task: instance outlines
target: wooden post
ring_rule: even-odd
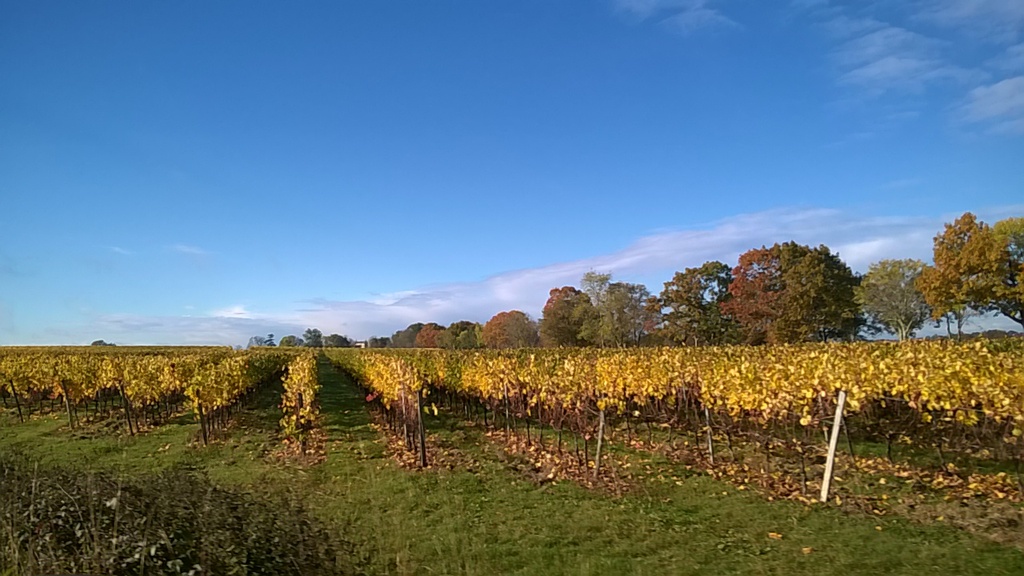
[[[197,402],[197,407],[200,420],[202,437],[204,446],[208,445],[208,438],[207,423],[201,402]]]
[[[62,394],[67,414],[69,426],[73,431],[75,428],[75,424],[72,416],[72,412],[67,390],[62,381],[59,384]]]
[[[827,502],[828,500],[834,465],[835,456],[839,437],[846,397],[846,392],[843,390],[839,390],[838,399],[833,423],[828,452],[820,497],[820,502]]]
[[[13,381],[11,381],[10,386],[15,402],[17,409],[19,418],[19,422],[24,422],[24,417],[23,417],[19,399]]]
[[[705,405],[704,412],[706,424],[707,436],[707,442],[709,453],[710,463],[713,467],[715,463],[714,454],[714,450],[713,439],[710,416],[709,410]]]
[[[130,407],[130,403],[125,391],[123,383],[119,383],[119,389],[122,399],[125,411],[125,414],[129,429],[131,435],[134,435],[135,431],[133,428],[131,411]]]
[[[595,467],[594,476],[596,480],[599,475],[601,464],[603,440],[603,436],[605,425],[605,410],[601,409],[599,413],[599,422],[596,451],[595,460]]]
[[[503,382],[504,397],[505,413],[505,421],[506,437],[510,431],[509,427],[510,411],[509,407],[508,386],[507,382]]]
[[[417,392],[418,433],[419,433],[419,465],[424,468],[427,467],[427,460],[425,442],[425,428],[423,420],[422,390]]]

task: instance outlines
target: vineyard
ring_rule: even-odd
[[[165,422],[183,412],[191,412],[199,422],[203,443],[227,425],[230,414],[235,412],[263,386],[284,377],[283,417],[281,424],[286,435],[302,442],[316,417],[317,379],[315,353],[270,348],[241,352],[215,347],[87,348],[66,347],[40,348],[5,348],[0,351],[0,393],[5,409],[13,406],[22,422],[36,414],[64,411],[71,430],[86,422],[120,418],[131,435]]]
[[[809,491],[827,483],[841,430],[851,453],[854,439],[883,447],[890,465],[894,448],[935,455],[949,482],[1017,501],[1021,498],[1022,429],[1024,425],[1024,341],[978,341],[967,344],[922,341],[902,343],[815,344],[798,346],[673,348],[617,350],[582,349],[463,352],[430,350],[365,352],[331,351],[332,362],[364,384],[390,428],[403,433],[408,448],[417,451],[421,464],[428,462],[422,425],[424,410],[451,409],[525,443],[544,446],[544,429],[560,454],[571,437],[576,463],[596,476],[601,473],[603,444],[613,432],[628,442],[683,439],[698,452],[702,463],[720,475],[756,467],[779,478],[783,461],[796,462],[790,495],[809,502]],[[952,475],[958,468],[979,464],[1012,473]]]
[[[948,573],[1017,573],[1024,564],[1020,526],[1021,342],[973,341],[704,348],[534,349],[507,351],[382,350],[278,348],[0,348],[0,476],[10,498],[0,502],[1,565],[21,566],[19,573],[174,573],[176,562],[262,574],[255,566],[277,566],[285,573],[302,573],[310,565],[349,574],[348,564],[365,565],[364,573],[667,573],[713,567],[719,572],[815,574],[836,565],[852,573],[917,573],[926,563]],[[829,461],[834,459],[835,483],[827,506],[817,503]],[[859,506],[857,480],[870,477],[874,485],[867,507]],[[45,539],[37,530],[44,520],[56,526]],[[963,510],[979,527],[952,519]],[[160,534],[170,526],[181,527],[168,541]]]

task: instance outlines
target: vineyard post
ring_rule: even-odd
[[[25,422],[23,417],[19,399],[12,380],[9,384],[14,398],[18,413],[19,418],[19,422]]]
[[[202,402],[197,402],[197,408],[200,420],[202,437],[204,446],[208,445],[208,440],[207,423],[202,406]]]
[[[59,384],[62,394],[68,418],[69,423],[69,427],[73,430],[75,429],[75,424],[72,415],[71,407],[68,395],[67,389],[63,382],[59,382]]]
[[[704,412],[706,424],[707,436],[707,442],[709,453],[710,463],[713,467],[715,463],[712,428],[709,409],[706,405],[704,408]]]
[[[132,427],[132,420],[130,406],[130,402],[127,396],[125,391],[123,381],[119,385],[119,389],[122,399],[125,411],[125,414],[129,429],[131,435],[134,435],[135,432]]]
[[[831,436],[829,442],[829,448],[827,457],[820,498],[820,502],[828,502],[830,486],[833,474],[835,456],[839,437],[846,397],[846,392],[843,390],[839,390],[838,399],[833,423]]]
[[[503,384],[504,394],[505,420],[506,438],[510,431],[509,426],[509,408],[508,385],[506,380]]]
[[[423,394],[423,390],[417,391],[417,417],[418,425],[419,447],[419,463],[420,467],[425,468],[427,467],[427,462],[425,442],[425,428],[423,420],[423,411],[424,411],[422,402]]]
[[[596,480],[599,475],[601,465],[602,453],[603,439],[605,424],[605,409],[601,408],[599,412],[599,423],[597,441],[595,460],[595,467],[594,476]]]
[[[402,420],[404,441],[408,450],[413,448],[408,427],[409,419],[407,413],[407,403],[404,384],[401,390]]]

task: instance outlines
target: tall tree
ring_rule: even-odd
[[[424,323],[413,323],[403,330],[396,331],[390,339],[391,341],[390,347],[397,348],[412,348],[416,346],[416,338],[424,326]]]
[[[275,335],[272,333],[268,333],[264,341],[264,346],[266,346],[271,347],[276,346],[275,339]]]
[[[473,349],[482,347],[479,336],[481,328],[478,323],[464,320],[452,323],[449,327],[445,328],[442,333],[438,335],[437,342],[438,347],[449,349]]]
[[[391,346],[391,337],[372,337],[368,339],[367,344],[367,348],[387,348]]]
[[[722,304],[730,298],[728,289],[732,279],[730,268],[720,261],[705,262],[700,268],[688,268],[681,272],[676,272],[672,280],[665,283],[663,291],[653,304],[662,315],[662,335],[673,343],[690,345],[721,345],[735,342],[738,337],[738,324],[722,311]]]
[[[950,224],[946,224],[943,231],[935,237],[933,249],[934,266],[926,266],[917,281],[917,286],[932,310],[932,317],[937,321],[946,318],[948,328],[953,318],[957,326],[957,337],[961,338],[963,324],[969,316],[991,306],[1006,269],[1006,246],[1000,243],[990,227],[976,218],[972,213],[967,212]]]
[[[634,283],[617,282],[609,284],[607,297],[602,312],[612,346],[639,346],[646,335],[653,331],[659,320],[659,315],[651,310],[648,305],[651,295],[646,286]]]
[[[514,310],[497,313],[484,325],[482,333],[482,342],[489,348],[520,348],[537,346],[539,342],[539,331],[538,324],[522,311]]]
[[[860,280],[845,263],[826,246],[822,245],[801,255],[797,249],[788,254],[793,260],[783,257],[783,278],[785,286],[781,313],[774,327],[775,339],[782,342],[852,340],[863,326],[863,318],[854,293]]]
[[[309,347],[321,348],[324,345],[322,332],[318,329],[314,328],[307,328],[303,334],[304,346]]]
[[[439,347],[439,338],[445,329],[441,326],[435,323],[426,323],[418,333],[415,340],[415,347],[422,348],[435,348]]]
[[[733,272],[733,280],[729,287],[730,298],[721,304],[721,309],[739,323],[743,339],[747,344],[800,342],[810,340],[851,339],[858,333],[862,321],[853,291],[859,280],[844,262],[824,245],[814,249],[792,242],[747,251],[743,254]]]
[[[304,345],[304,341],[300,338],[296,336],[292,335],[288,335],[281,338],[278,345],[280,347],[300,347]]]
[[[751,249],[740,256],[738,264],[732,271],[732,280],[728,288],[729,297],[720,304],[721,310],[739,324],[743,341],[748,344],[761,344],[769,341],[770,329],[780,313],[784,287],[781,258],[782,247],[777,244],[770,248]]]
[[[542,344],[551,347],[570,347],[586,345],[587,341],[580,335],[587,318],[594,312],[589,296],[572,286],[565,286],[560,288],[553,288],[549,294],[549,298],[544,306],[539,326]]]
[[[584,340],[602,347],[618,347],[639,345],[644,336],[654,328],[658,320],[657,314],[651,311],[648,305],[650,294],[644,285],[619,282],[611,282],[612,274],[599,274],[595,272],[589,272],[581,279],[581,288],[592,304],[592,308],[581,314],[583,320],[580,334]]]
[[[337,334],[331,334],[323,338],[323,347],[350,347],[353,345],[351,339],[345,336]]]
[[[258,336],[252,336],[249,340],[247,344],[247,348],[259,347],[266,346],[266,338],[256,335]]]
[[[996,284],[991,302],[991,307],[1024,327],[1024,217],[1016,217],[1002,220],[993,225],[993,232],[997,240],[1002,246],[1003,261],[999,280]]]
[[[903,260],[883,260],[872,264],[856,290],[856,297],[868,319],[874,325],[896,336],[901,341],[912,337],[925,323],[932,313],[923,295],[918,289],[916,283],[926,265],[918,260],[905,259]]]

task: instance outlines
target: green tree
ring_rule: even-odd
[[[367,348],[386,348],[391,347],[391,337],[370,337],[367,342]]]
[[[722,345],[736,342],[739,336],[737,323],[722,311],[722,304],[730,298],[728,289],[732,279],[731,269],[721,261],[705,262],[700,268],[688,268],[681,272],[676,272],[672,280],[664,283],[664,288],[660,295],[653,303],[657,311],[662,314],[661,335],[671,342],[695,346],[702,345]]]
[[[345,336],[333,333],[323,338],[323,346],[336,348],[343,347],[352,347],[352,340]]]
[[[474,322],[464,320],[453,323],[440,334],[438,335],[437,342],[438,347],[449,349],[474,349],[482,346],[479,339],[480,325]]]
[[[281,338],[278,345],[280,347],[300,347],[304,345],[303,339],[293,335],[288,335]]]
[[[397,348],[412,348],[416,346],[416,339],[419,333],[424,327],[424,323],[413,323],[403,330],[396,331],[390,339],[390,347]]]
[[[260,347],[266,346],[267,339],[262,336],[257,335],[250,338],[247,344],[247,348]]]
[[[1024,327],[1024,217],[1014,217],[997,222],[993,227],[994,238],[1001,246],[1002,263],[999,269],[999,278],[995,284],[990,303],[990,307]]]
[[[912,337],[925,323],[931,315],[931,311],[923,295],[917,287],[917,280],[926,266],[919,260],[905,259],[903,260],[883,260],[871,265],[856,290],[856,297],[870,323],[896,336],[901,341]]]
[[[655,329],[659,316],[649,308],[650,293],[647,288],[640,284],[617,282],[611,282],[612,275],[589,272],[581,279],[581,288],[592,304],[592,308],[585,310],[581,315],[583,320],[580,334],[584,340],[602,347],[638,346],[646,334]]]
[[[304,346],[309,347],[319,348],[323,347],[323,334],[319,329],[313,328],[307,328],[303,334]]]

